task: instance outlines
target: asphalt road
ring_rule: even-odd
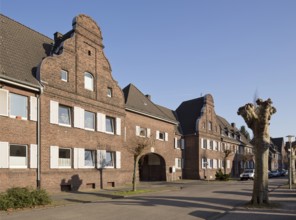
[[[106,220],[113,219],[127,220],[140,219],[155,220],[162,219],[212,219],[230,220],[233,219],[238,220],[248,219],[273,220],[278,219],[283,220],[296,219],[296,212],[283,212],[276,210],[252,210],[244,208],[237,208],[250,201],[253,181],[214,182],[198,182],[180,183],[182,190],[160,192],[120,199],[108,199],[91,203],[77,204],[51,208],[40,209],[15,212],[9,215],[0,215],[1,220],[57,220],[68,220],[79,219],[83,220],[102,219]],[[278,191],[278,186],[287,182],[287,179],[278,178],[270,180],[270,195],[271,201],[275,201],[283,199],[287,200],[287,198],[281,196],[283,192]],[[295,209],[296,201],[296,192],[294,191],[292,196],[287,195],[290,200],[291,209]]]

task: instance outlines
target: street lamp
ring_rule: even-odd
[[[290,151],[289,166],[289,188],[291,191],[292,187],[292,139],[296,136],[290,135],[289,135],[285,137],[289,138],[288,139]]]

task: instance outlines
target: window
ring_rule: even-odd
[[[212,122],[210,120],[208,123],[208,130],[211,131],[212,131]]]
[[[27,111],[27,107],[28,101],[26,96],[24,96],[16,94],[10,93],[10,116],[16,117],[20,116],[23,119],[27,119],[27,115],[28,115]]]
[[[112,93],[112,88],[108,87],[107,90],[107,97],[110,97],[111,98],[113,94]]]
[[[168,133],[166,132],[158,131],[157,129],[156,134],[156,139],[159,140],[164,141],[168,141]]]
[[[106,132],[114,134],[114,125],[115,119],[111,117],[106,116]]]
[[[218,142],[216,141],[214,141],[214,150],[217,151],[218,149]]]
[[[181,169],[182,167],[182,159],[180,158],[175,158],[175,165],[176,169]]]
[[[71,108],[66,106],[59,105],[59,124],[66,125],[72,126],[71,125]]]
[[[92,91],[94,90],[94,80],[93,75],[87,72],[85,72],[84,77],[84,83],[85,89]]]
[[[106,163],[105,167],[110,168],[114,168],[115,154],[114,152],[108,152],[107,150],[106,155]]]
[[[65,82],[68,82],[68,72],[65,70],[61,70],[60,75],[61,80]]]
[[[213,142],[214,141],[210,140],[210,149],[213,150]]]
[[[209,159],[209,166],[208,164],[209,168],[213,168],[213,159]]]
[[[59,152],[58,165],[59,167],[70,168],[71,168],[72,163],[71,162],[71,149],[63,148],[59,148]]]
[[[202,169],[206,169],[208,165],[207,158],[203,157],[202,159],[202,163],[201,166],[202,164]]]
[[[84,111],[84,126],[86,129],[95,130],[95,113],[90,112],[86,111]]]
[[[95,167],[95,151],[87,150],[85,150],[84,153],[84,166],[87,167]]]
[[[139,136],[143,137],[147,137],[147,130],[144,128],[140,128],[140,131]]]
[[[27,146],[25,145],[10,145],[9,165],[11,169],[12,168],[27,168]]]
[[[207,139],[202,139],[203,144],[202,142],[202,148],[205,149],[207,148]]]

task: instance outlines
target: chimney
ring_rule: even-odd
[[[54,41],[56,42],[60,40],[63,36],[64,35],[58,32],[55,32],[54,35]]]
[[[235,123],[231,123],[231,125],[234,129],[236,126],[236,124]]]
[[[147,94],[146,95],[145,94],[146,98],[150,100],[151,102],[151,95]]]

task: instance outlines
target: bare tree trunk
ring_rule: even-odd
[[[276,113],[276,109],[272,106],[272,102],[269,98],[265,101],[258,99],[255,105],[249,103],[242,107],[238,108],[238,115],[242,116],[250,129],[252,129],[254,136],[253,141],[255,157],[255,176],[253,188],[253,192],[251,202],[255,206],[265,204],[269,204],[268,191],[268,161],[270,142],[269,127],[271,116]]]
[[[265,204],[269,204],[268,191],[268,164],[269,148],[269,144],[264,144],[264,141],[255,141],[255,176],[253,188],[253,192],[251,202],[251,204],[256,205]]]
[[[224,167],[224,174],[226,174],[227,170],[227,166],[226,162],[227,162],[226,158],[223,158],[224,165],[223,169]]]
[[[135,191],[137,190],[137,186],[136,185],[137,181],[137,177],[138,163],[138,156],[134,155],[134,162],[133,177],[132,183],[133,185],[132,190]]]

